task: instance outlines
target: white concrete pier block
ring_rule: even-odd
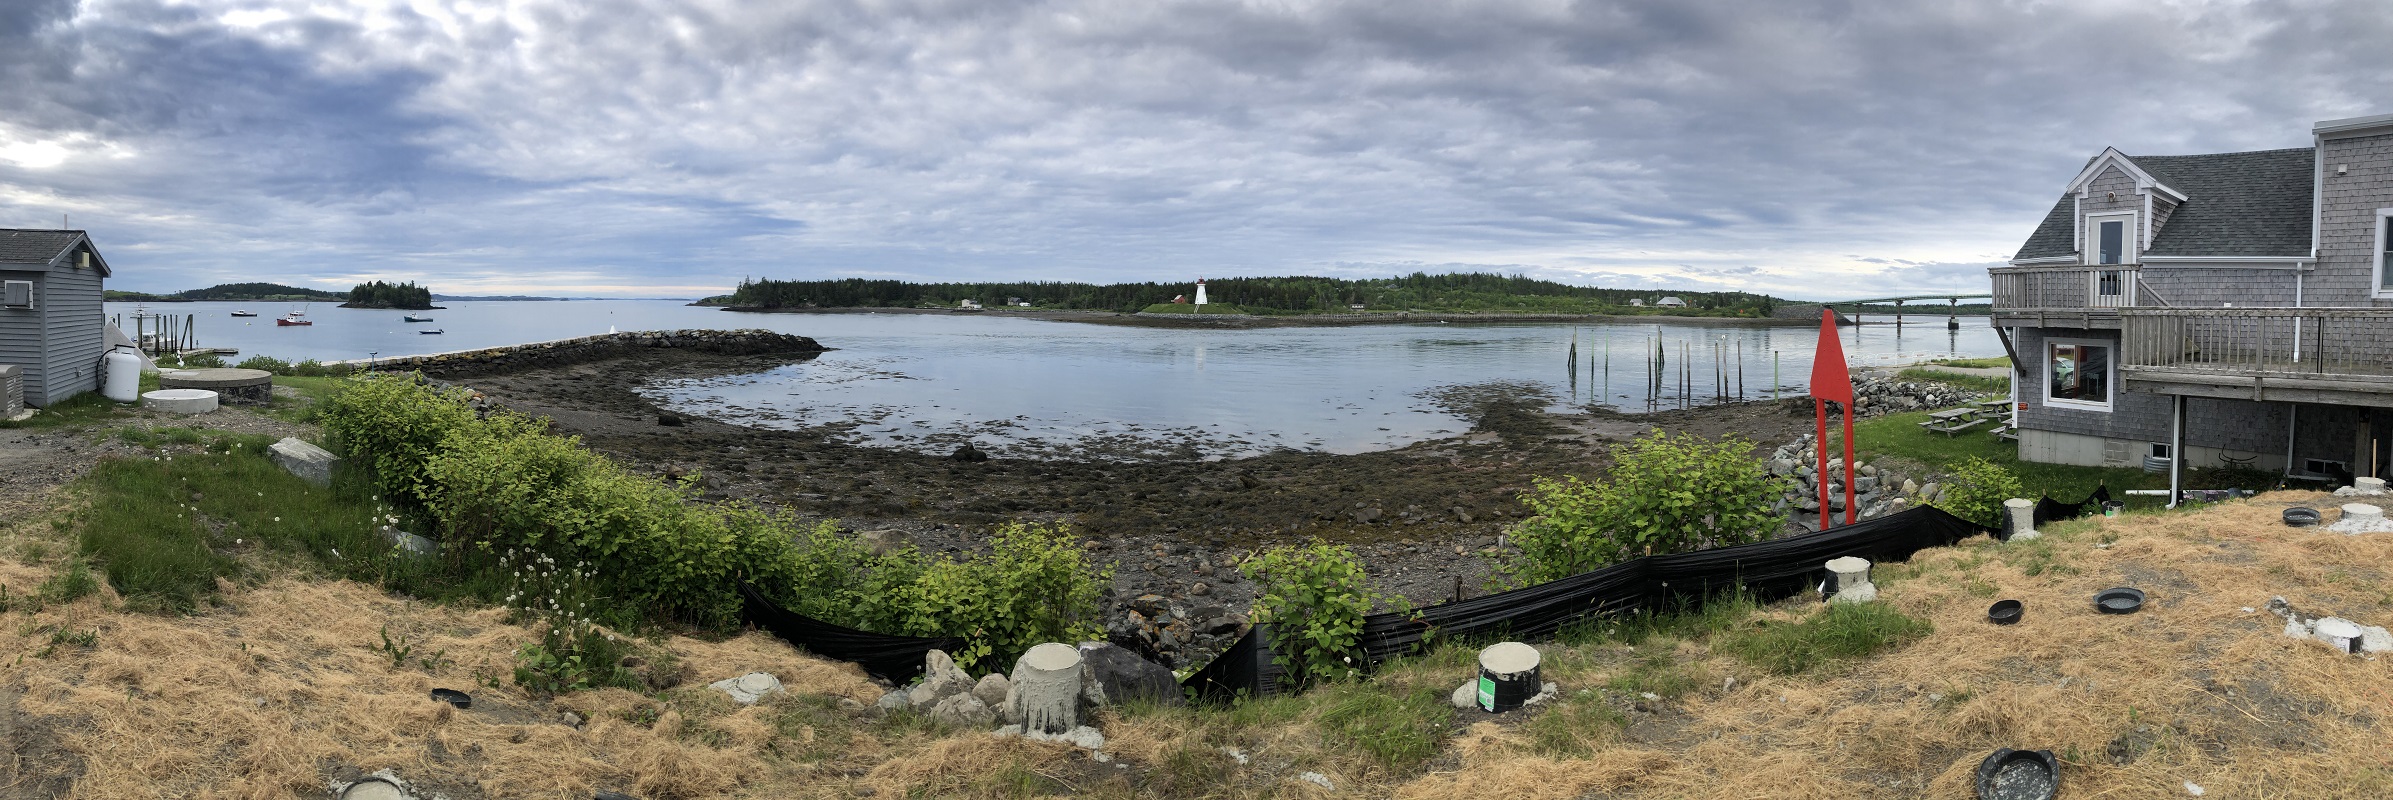
[[[2024,541],[2039,538],[2041,534],[2034,529],[2034,501],[2020,498],[2013,498],[2004,500],[2005,512],[2010,523],[2011,541]]]

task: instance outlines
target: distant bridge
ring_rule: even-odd
[[[1832,301],[1824,303],[1824,305],[1851,305],[1881,303],[1894,303],[1899,306],[1902,302],[1944,299],[1956,304],[1959,299],[1977,299],[1981,298],[1991,300],[1993,296],[1990,292],[1977,294],[1941,294]]]

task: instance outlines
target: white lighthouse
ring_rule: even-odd
[[[1202,306],[1208,303],[1206,291],[1206,285],[1204,279],[1200,278],[1196,283],[1194,302],[1197,312],[1202,313]]]

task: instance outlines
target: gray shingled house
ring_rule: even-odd
[[[2017,436],[2022,460],[2087,465],[2136,465],[2151,457],[2197,467],[2237,464],[2302,477],[2382,476],[2393,451],[2393,286],[2386,258],[2393,244],[2393,115],[2317,122],[2313,147],[2205,155],[2131,156],[2110,148],[2088,161],[2009,265],[1992,269],[1994,321],[2014,359]]]
[[[102,302],[102,283],[111,271],[83,230],[0,229],[0,363],[21,366],[25,404],[41,408],[97,388],[107,339]]]

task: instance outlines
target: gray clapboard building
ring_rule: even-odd
[[[0,363],[20,366],[25,405],[41,408],[97,388],[107,339],[102,303],[102,282],[111,272],[84,230],[0,229]]]
[[[1992,269],[1994,320],[2016,364],[2017,433],[2022,460],[2124,467],[2154,456],[2185,466],[2242,465],[2304,477],[2382,476],[2393,451],[2393,275],[2386,262],[2393,240],[2393,114],[2318,122],[2310,148],[2199,155],[2131,156],[2111,148],[2090,159],[2008,265]]]

